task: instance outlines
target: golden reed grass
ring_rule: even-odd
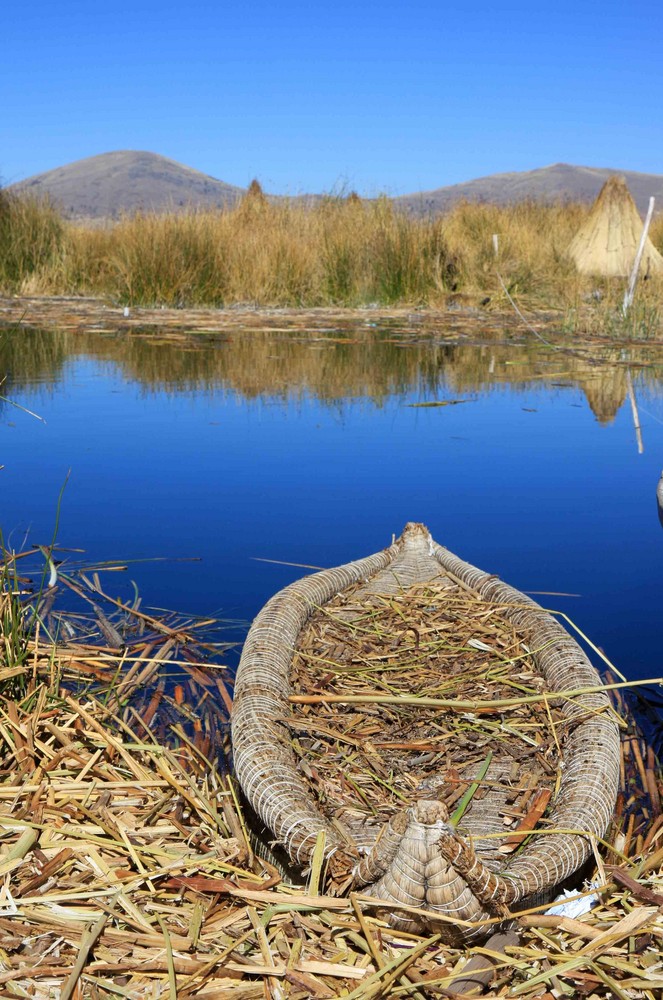
[[[269,201],[261,192],[252,191],[234,207],[226,210],[136,215],[99,229],[63,221],[48,201],[0,193],[0,291],[28,294],[98,294],[126,304],[178,306],[245,304],[284,307],[387,305],[444,306],[454,292],[494,307],[506,304],[506,296],[497,278],[498,270],[509,293],[534,307],[559,309],[572,318],[598,287],[601,301],[612,306],[623,294],[622,283],[582,279],[565,251],[589,209],[574,203],[547,204],[530,201],[507,206],[463,202],[441,216],[419,218],[406,215],[385,197],[368,202],[356,197],[326,197],[308,205],[300,200]],[[663,216],[655,221],[651,237],[663,249]],[[655,302],[660,293],[650,281],[640,294]],[[499,251],[496,257],[491,236],[499,234]]]

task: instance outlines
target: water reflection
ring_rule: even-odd
[[[457,394],[496,392],[512,385],[527,390],[576,387],[582,390],[599,424],[608,425],[626,400],[628,389],[628,367],[645,366],[639,377],[642,384],[655,381],[657,356],[652,348],[632,352],[626,361],[622,350],[609,347],[593,348],[591,357],[543,350],[537,342],[516,343],[450,344],[429,335],[420,338],[358,328],[351,336],[288,334],[266,330],[227,336],[220,334],[86,334],[64,331],[55,333],[30,330],[0,334],[0,373],[6,377],[2,392],[59,382],[69,357],[86,357],[118,367],[126,377],[155,392],[194,392],[228,389],[248,399],[263,397],[289,399],[309,395],[321,401],[338,404],[350,398],[370,399],[378,405],[389,397],[419,392],[423,397],[444,389]]]
[[[47,543],[52,536],[57,498],[70,469],[59,528],[60,544],[84,549],[94,560],[200,556],[203,562],[148,562],[130,570],[149,602],[187,612],[250,620],[269,596],[302,572],[285,563],[336,565],[383,545],[409,520],[422,520],[454,551],[524,590],[556,592],[548,600],[597,640],[624,673],[647,678],[658,672],[661,534],[651,518],[652,486],[658,481],[663,453],[659,352],[652,345],[623,357],[621,347],[598,346],[589,353],[553,351],[532,339],[517,343],[498,330],[478,343],[461,343],[455,332],[362,327],[342,331],[260,330],[161,334],[18,330],[0,335],[0,374],[8,379],[0,393],[43,415],[45,424],[5,408],[0,421],[1,529],[5,537]],[[638,454],[628,400],[628,366],[640,406],[646,452]],[[461,399],[472,402],[438,409],[413,405]]]
[[[663,474],[662,472],[657,488],[657,503],[659,520],[663,528]]]
[[[15,330],[0,330],[0,394],[9,397],[13,388],[20,390],[60,382],[66,362],[73,352],[73,343],[71,334],[63,332],[45,332],[28,329]]]
[[[627,394],[627,370],[619,361],[618,352],[605,352],[601,355],[602,365],[579,375],[578,380],[592,411],[599,422],[604,425],[610,423],[625,401]]]

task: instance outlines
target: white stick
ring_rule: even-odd
[[[630,369],[627,368],[626,372],[627,390],[631,406],[633,420],[638,450],[639,455],[644,453],[644,447],[636,398],[633,386]]]
[[[640,265],[654,208],[655,198],[650,197],[648,210],[645,221],[640,241],[634,262],[627,291],[625,295],[622,310],[624,316],[632,304]]]
[[[495,258],[497,258],[499,253],[499,238],[498,234],[492,234],[492,241],[494,253]]]

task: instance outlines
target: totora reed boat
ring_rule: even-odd
[[[408,524],[393,545],[369,557],[302,578],[275,595],[259,613],[248,634],[237,675],[232,720],[234,767],[247,801],[300,869],[326,857],[330,891],[353,890],[381,901],[377,911],[394,925],[415,932],[431,926],[449,941],[473,940],[510,912],[545,900],[584,863],[608,828],[615,804],[619,775],[619,729],[599,677],[580,647],[550,614],[520,592],[465,562],[435,542],[423,524]]]

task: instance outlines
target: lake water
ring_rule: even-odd
[[[523,590],[577,595],[537,597],[544,605],[564,612],[599,645],[624,674],[633,679],[662,675],[660,617],[663,534],[656,507],[656,488],[663,465],[663,355],[650,348],[638,353],[596,347],[589,358],[551,350],[534,340],[459,344],[448,337],[364,327],[353,333],[260,332],[176,338],[22,330],[0,333],[0,375],[7,373],[1,394],[39,414],[45,423],[0,402],[1,525],[6,545],[49,544],[54,529],[58,495],[66,479],[58,532],[59,545],[84,548],[89,560],[135,560],[129,570],[148,605],[229,619],[229,639],[236,638],[270,595],[306,571],[277,561],[329,567],[385,547],[408,520],[425,521],[439,543]],[[644,452],[638,450],[628,391],[631,376],[639,409]],[[113,578],[117,594],[126,593],[129,583]]]

